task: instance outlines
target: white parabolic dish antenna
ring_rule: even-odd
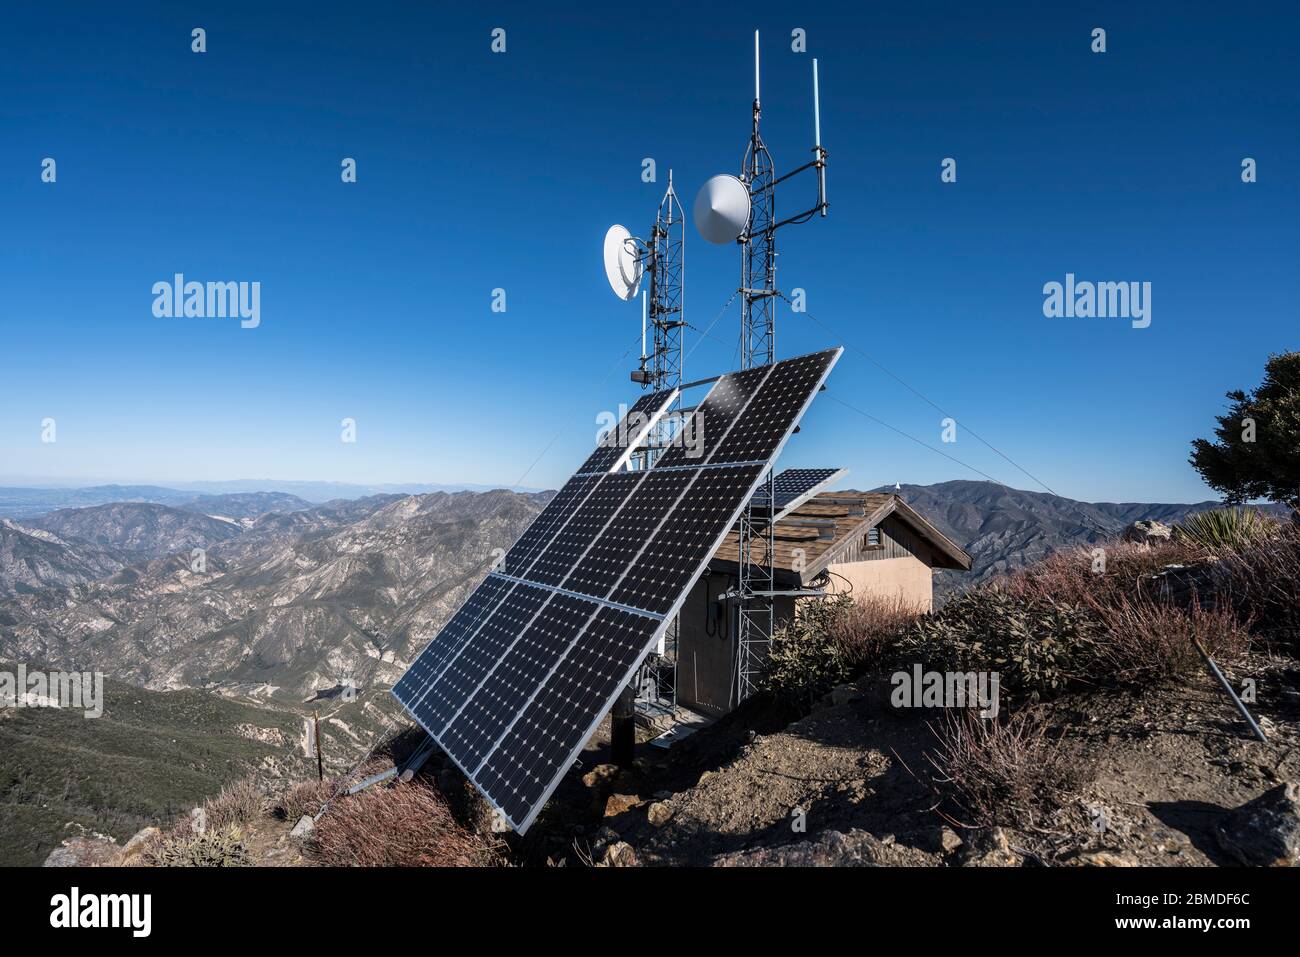
[[[712,177],[702,187],[696,197],[693,211],[696,228],[703,238],[712,243],[721,244],[733,242],[744,232],[749,220],[751,208],[750,195],[745,185],[737,177],[727,174],[720,174]]]
[[[637,252],[636,241],[622,224],[609,227],[604,240],[604,265],[608,281],[615,294],[622,300],[629,301],[636,296],[642,273],[642,264]]]

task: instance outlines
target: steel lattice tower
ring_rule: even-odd
[[[777,294],[775,284],[775,178],[772,158],[761,137],[759,129],[761,110],[757,94],[753,104],[752,133],[743,164],[741,178],[748,188],[751,196],[751,214],[746,233],[740,240],[742,248],[741,292],[742,299],[741,369],[771,364],[775,356],[775,314]]]
[[[684,266],[685,218],[674,188],[670,169],[668,187],[660,204],[652,232],[649,257],[650,288],[649,293],[649,323],[653,333],[653,352],[651,356],[649,387],[657,391],[679,387],[682,381],[682,330],[684,326]]]
[[[683,382],[684,274],[685,217],[673,185],[673,176],[670,168],[668,186],[659,206],[646,250],[646,272],[649,278],[647,321],[653,344],[650,354],[642,357],[642,387],[657,391],[677,389]],[[646,658],[633,681],[635,699],[650,710],[672,710],[675,706],[678,624],[674,623],[665,634],[660,649]],[[641,468],[649,468],[675,438],[680,427],[680,396],[657,424],[638,463]]]
[[[749,190],[751,199],[750,221],[741,240],[741,342],[742,370],[772,364],[775,357],[775,311],[777,297],[775,283],[775,166],[760,133],[761,106],[757,84],[757,40],[756,36],[756,90],[753,104],[751,137],[744,157],[741,178]],[[774,571],[773,470],[767,471],[767,507],[747,506],[740,516],[738,530],[738,573],[736,703],[752,695],[769,650],[774,628]]]

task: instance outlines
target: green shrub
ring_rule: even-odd
[[[1086,680],[1095,672],[1104,633],[1095,616],[1084,609],[1047,599],[1023,597],[998,588],[981,588],[949,600],[939,611],[920,620],[901,637],[896,650],[899,663],[918,663],[938,671],[998,671],[1001,692],[1036,700],[1056,694]]]
[[[249,855],[238,827],[218,830],[206,830],[202,834],[188,833],[179,830],[166,836],[144,852],[143,859],[151,865],[173,867],[228,867],[251,866]]]
[[[832,634],[838,620],[847,614],[853,601],[847,595],[804,603],[795,619],[774,634],[765,671],[765,684],[780,701],[800,710],[809,710],[818,699],[836,685],[848,680],[851,674],[849,659],[844,647]]]
[[[1175,528],[1175,533],[1179,538],[1216,552],[1236,551],[1266,543],[1276,537],[1279,531],[1279,523],[1256,510],[1230,508],[1226,509],[1215,509],[1191,515]]]

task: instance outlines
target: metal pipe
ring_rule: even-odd
[[[1193,643],[1197,650],[1209,667],[1223,689],[1233,702],[1238,710],[1245,719],[1255,735],[1262,743],[1269,743],[1264,733],[1212,658],[1197,638],[1192,638]]]
[[[815,137],[814,142],[815,146],[819,151],[821,146],[820,127],[819,92],[818,71],[818,62],[815,57],[813,60],[813,82],[814,104],[814,117]]]

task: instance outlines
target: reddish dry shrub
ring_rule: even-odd
[[[900,596],[860,596],[843,605],[828,623],[828,636],[851,671],[883,662],[900,634],[921,616],[922,609]]]
[[[328,864],[340,866],[419,866],[423,867],[488,866],[494,862],[493,852],[480,837],[457,823],[441,794],[419,780],[390,787],[375,786],[354,796],[340,797],[316,823],[315,840],[320,855]]]
[[[1102,605],[1094,605],[1093,610],[1107,631],[1108,639],[1099,649],[1104,671],[1120,677],[1123,682],[1140,684],[1183,677],[1204,667],[1195,645],[1197,641],[1210,655],[1229,660],[1238,657],[1248,649],[1250,641],[1248,628],[1229,607],[1204,608],[1195,600],[1185,609],[1141,594]]]
[[[848,681],[866,669],[882,665],[892,645],[906,625],[918,617],[917,611],[899,600],[878,598],[856,601],[844,593],[801,604],[798,615],[775,633],[765,668],[764,681],[780,702],[799,711],[809,711],[818,699],[837,685]]]
[[[1224,584],[1221,589],[1236,607],[1249,610],[1259,628],[1271,637],[1293,642],[1295,651],[1300,651],[1300,525],[1288,524],[1281,527],[1271,541],[1250,546],[1224,556],[1222,563]]]
[[[1047,812],[1056,807],[1095,776],[1096,766],[1074,749],[1049,736],[1047,727],[1036,709],[1025,708],[1004,719],[981,719],[973,710],[950,713],[935,733],[939,746],[926,757],[939,775],[935,783],[981,825],[1033,826]]]
[[[225,786],[217,796],[204,802],[203,813],[205,828],[216,830],[245,824],[261,815],[263,808],[263,796],[257,785],[255,778],[250,776]]]
[[[991,585],[1018,598],[1078,605],[1098,606],[1121,602],[1142,590],[1142,582],[1171,565],[1191,565],[1205,560],[1209,554],[1203,547],[1185,540],[1150,546],[1113,540],[1095,545],[1055,553],[1033,564],[994,581]],[[1104,571],[1095,571],[1097,549],[1104,551]]]
[[[304,781],[293,785],[279,797],[273,808],[275,815],[283,820],[295,822],[305,815],[316,816],[328,800],[337,786],[337,781]]]

